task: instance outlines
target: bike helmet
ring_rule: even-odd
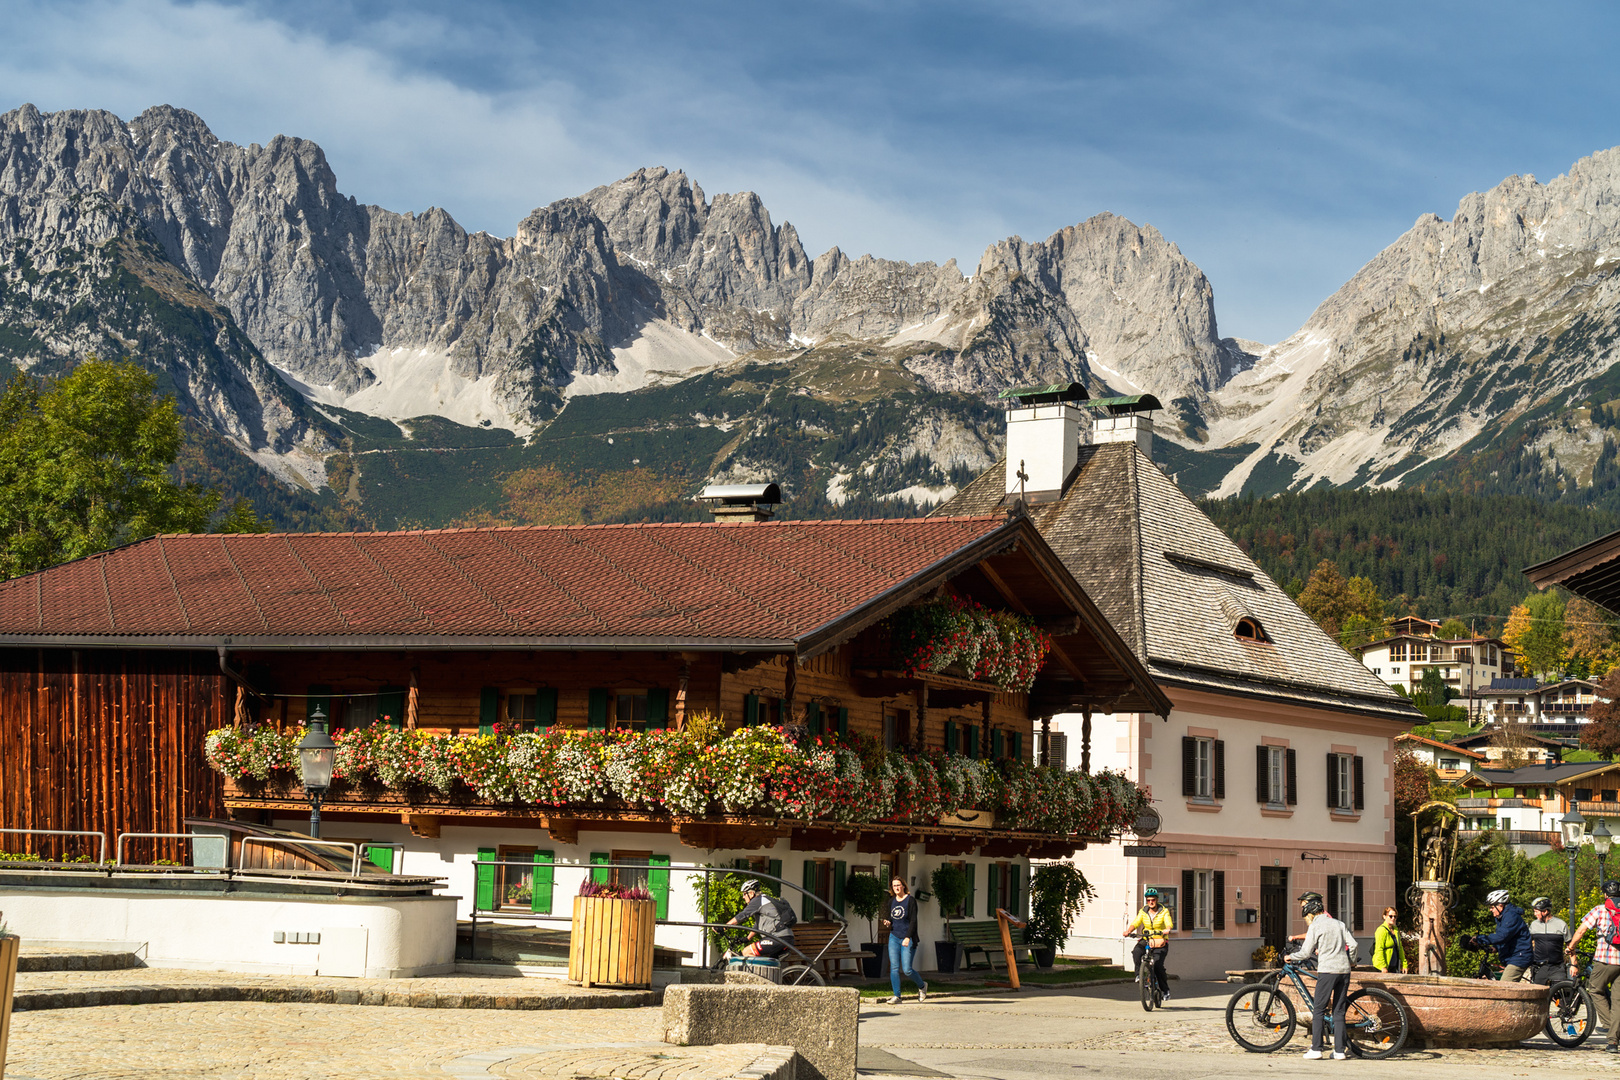
[[[742,883],[741,892],[745,893],[752,892],[760,892],[760,882],[756,879],[751,879]]]
[[[1613,898],[1620,898],[1620,880],[1611,879],[1603,883],[1603,892],[1606,897]]]
[[[1530,906],[1532,910],[1543,910],[1550,911],[1552,906],[1550,900],[1545,897],[1537,897],[1531,901]]]
[[[1507,904],[1510,898],[1510,894],[1508,890],[1502,889],[1497,889],[1492,891],[1487,895],[1486,900],[1488,906],[1493,906],[1499,904]]]
[[[1157,899],[1159,896],[1159,891],[1154,887],[1150,887],[1144,890],[1144,897]]]
[[[1320,893],[1313,891],[1308,891],[1301,894],[1298,899],[1301,904],[1303,913],[1308,914],[1319,914],[1325,911],[1324,899]]]

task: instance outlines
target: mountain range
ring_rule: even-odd
[[[103,110],[44,113],[26,105],[0,116],[0,363],[50,375],[89,355],[132,358],[158,372],[187,415],[192,439],[182,469],[252,499],[283,528],[584,520],[691,515],[690,495],[705,481],[781,480],[800,514],[860,513],[938,501],[999,456],[1002,422],[994,394],[1010,385],[1077,380],[1096,394],[1153,393],[1165,403],[1155,453],[1192,494],[1423,484],[1620,504],[1612,431],[1620,375],[1612,376],[1620,302],[1620,149],[1597,153],[1546,185],[1521,176],[1464,199],[1450,222],[1427,214],[1322,304],[1298,332],[1273,346],[1220,337],[1208,278],[1156,229],[1103,213],[1033,243],[1014,237],[990,246],[973,269],[805,251],[792,224],[777,224],[753,193],[708,195],[682,172],[653,167],[531,212],[507,238],[465,230],[443,209],[401,214],[345,197],[319,145],[289,136],[243,147],[217,140],[200,117],[165,105],[126,122]]]

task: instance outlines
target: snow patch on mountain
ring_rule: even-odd
[[[737,355],[711,338],[679,328],[664,320],[652,320],[641,327],[637,336],[629,345],[611,350],[616,370],[610,373],[576,375],[564,390],[565,397],[626,392],[648,386],[679,381],[734,361]]]

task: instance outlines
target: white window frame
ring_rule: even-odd
[[[1335,801],[1334,810],[1341,812],[1353,812],[1354,804],[1353,788],[1354,784],[1353,755],[1336,753]]]
[[[1211,931],[1212,920],[1213,872],[1208,870],[1196,870],[1194,874],[1194,925],[1189,929],[1201,931]]]
[[[1287,791],[1287,770],[1286,765],[1287,749],[1279,746],[1268,746],[1268,807],[1286,807]]]
[[[1334,875],[1331,880],[1331,892],[1334,905],[1330,913],[1347,927],[1355,926],[1354,897],[1354,875]]]
[[[1209,799],[1213,797],[1213,748],[1214,740],[1195,736],[1194,773],[1194,798]]]

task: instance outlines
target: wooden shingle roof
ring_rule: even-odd
[[[1332,640],[1132,442],[1080,447],[1078,466],[1058,500],[1028,508],[1034,524],[1157,681],[1228,694],[1259,696],[1376,715],[1409,724],[1422,718],[1416,709]],[[1007,512],[1003,461],[973,481],[936,512],[942,516]],[[1246,615],[1259,622],[1269,643],[1234,636],[1236,621]]]

